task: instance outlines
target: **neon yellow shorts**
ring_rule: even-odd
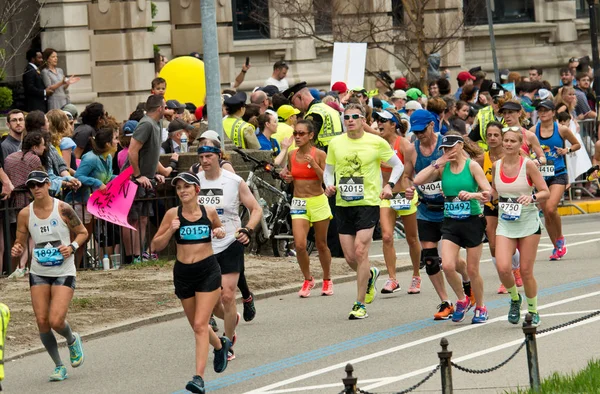
[[[404,216],[408,216],[413,214],[417,212],[418,195],[419,194],[415,193],[413,198],[410,202],[410,208],[403,210],[396,210],[396,216],[399,217]],[[391,200],[381,200],[380,208],[391,208]],[[398,193],[393,196],[393,199],[401,198],[400,193]]]
[[[333,218],[327,197],[323,194],[318,196],[303,198],[294,197],[291,206],[291,214],[292,220],[297,219],[301,219],[308,220],[311,224],[317,222]]]

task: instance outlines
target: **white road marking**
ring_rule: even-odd
[[[467,331],[484,327],[488,324],[500,321],[506,321],[506,316],[502,316],[488,320],[487,324],[479,325],[471,325],[465,326],[427,337],[363,356],[326,367],[275,383],[245,393],[248,394],[263,394],[270,393],[270,390],[276,389],[281,387],[343,368],[349,363],[355,364],[373,359],[436,340]],[[538,307],[538,311],[587,298],[600,295],[600,291],[594,292],[557,301]],[[429,368],[425,368],[402,376],[408,377],[431,371],[435,366]],[[526,310],[521,313],[526,314]],[[521,340],[516,343],[521,343]]]
[[[578,315],[584,315],[593,313],[599,311],[597,310],[589,310],[587,311],[579,311],[563,312],[548,314],[543,314],[544,318],[551,317],[561,316]]]

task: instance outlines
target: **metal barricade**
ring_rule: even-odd
[[[587,119],[585,120],[578,121],[579,127],[579,133],[582,143],[581,149],[584,149],[591,161],[595,153],[595,144],[598,139],[598,122],[594,119]],[[573,200],[574,191],[579,191],[578,195],[586,195],[591,198],[596,198],[586,187],[590,182],[582,175],[572,182],[568,192],[569,196],[569,200]],[[562,204],[565,206],[573,206],[573,204]],[[574,207],[580,210],[583,214],[585,212],[576,206]]]

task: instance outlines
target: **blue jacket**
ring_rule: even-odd
[[[96,154],[92,151],[83,155],[79,166],[74,176],[82,183],[82,187],[78,191],[69,193],[66,200],[71,201],[87,203],[91,193],[96,190],[104,184],[105,185],[117,176],[113,174],[112,163],[112,157],[110,154],[105,158]]]

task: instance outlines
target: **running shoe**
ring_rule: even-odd
[[[68,378],[68,376],[66,368],[64,365],[61,365],[56,367],[53,373],[49,376],[49,380],[52,381],[62,381]]]
[[[159,257],[157,253],[151,252],[152,253],[144,252],[142,255],[145,260],[157,261]]]
[[[471,309],[471,304],[470,300],[468,296],[467,295],[464,301],[457,301],[456,306],[456,308],[452,316],[452,321],[455,322],[462,322],[465,318],[466,313]]]
[[[214,349],[214,358],[213,363],[215,373],[222,373],[227,368],[228,360],[228,353],[232,345],[231,341],[226,337],[220,337],[220,339],[222,346],[220,350]]]
[[[389,278],[386,282],[385,286],[382,288],[381,293],[385,294],[389,294],[397,292],[401,290],[400,286],[397,280]]]
[[[483,307],[477,307],[475,310],[474,315],[472,319],[472,324],[478,324],[485,323],[488,319],[488,312],[486,306],[481,306]]]
[[[209,324],[214,332],[218,332],[219,330],[219,328],[213,314],[212,314],[209,320]]]
[[[26,275],[26,268],[20,269],[22,268],[17,268],[13,273],[8,276],[8,279],[15,279],[23,277]]]
[[[230,347],[227,354],[227,360],[230,361],[234,360],[236,357],[232,347]]]
[[[508,315],[508,321],[513,324],[518,324],[519,320],[520,320],[520,316],[522,301],[522,297],[519,293],[519,299],[515,301],[511,299],[509,312]]]
[[[516,286],[519,287],[523,287],[523,282],[520,271],[520,268],[518,268],[513,270],[513,274],[515,281]]]
[[[372,303],[376,296],[377,292],[376,282],[380,274],[380,270],[376,267],[372,267],[370,270],[371,274],[371,276],[369,280],[366,294],[365,299],[365,303],[368,304]]]
[[[454,308],[452,304],[446,301],[444,301],[439,305],[438,306],[438,312],[434,314],[434,320],[446,320],[452,317],[454,312]]]
[[[132,264],[141,264],[143,261],[142,257],[144,256],[138,256],[133,258]]]
[[[359,302],[355,302],[353,306],[352,310],[349,314],[349,320],[351,320],[364,319],[368,317],[368,314],[367,314],[365,305],[364,305]]]
[[[420,293],[421,285],[421,277],[419,276],[413,276],[411,282],[411,284],[407,292],[409,294],[418,294]]]
[[[554,247],[553,252],[549,258],[550,261],[555,261],[560,260],[561,257],[557,248],[555,248]]]
[[[254,304],[254,297],[253,293],[250,293],[250,297],[248,299],[244,299],[243,302],[243,317],[246,322],[252,321],[255,317],[256,313],[256,310]]]
[[[314,288],[315,284],[314,278],[312,276],[310,280],[306,280],[304,281],[302,286],[298,293],[299,297],[304,298],[306,298],[310,296],[310,291]]]
[[[195,375],[186,385],[186,390],[192,393],[196,393],[203,394],[205,393],[204,381],[203,380],[199,375]]]
[[[562,247],[557,250],[558,255],[561,260],[567,253],[567,248],[564,244]]]
[[[508,294],[508,292],[504,285],[501,283],[497,291],[497,294]]]
[[[332,280],[323,280],[322,286],[322,290],[321,295],[324,296],[329,296],[334,294]]]
[[[68,346],[70,354],[70,360],[72,368],[77,368],[83,364],[85,358],[83,350],[81,336],[77,333],[72,333],[75,338],[74,342]]]
[[[539,313],[535,312],[537,313],[531,313],[532,317],[532,326],[537,327],[540,325],[540,318]]]

